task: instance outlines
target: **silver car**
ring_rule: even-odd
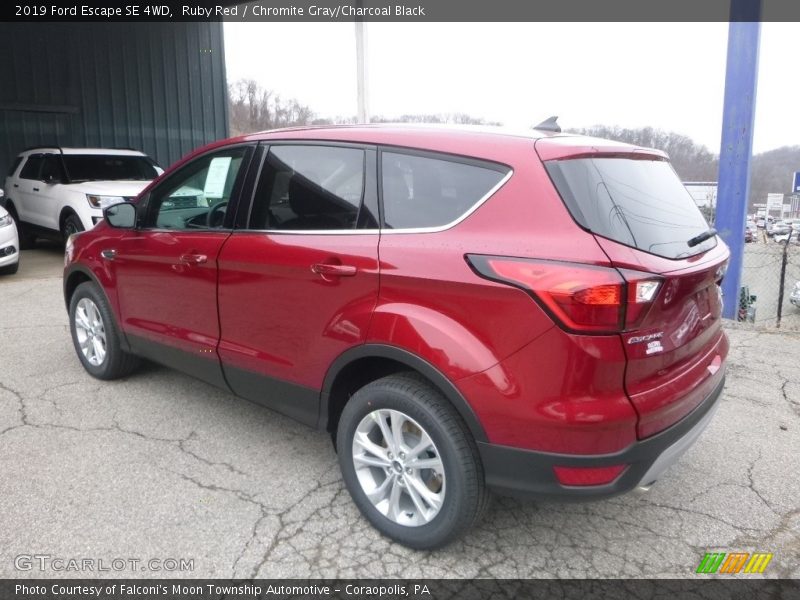
[[[800,281],[795,283],[794,287],[790,296],[790,300],[791,304],[795,306],[800,308]]]

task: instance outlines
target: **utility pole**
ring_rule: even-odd
[[[723,317],[731,319],[737,319],[744,250],[744,232],[750,184],[750,170],[757,82],[760,32],[761,0],[731,0],[731,9],[728,42],[717,204],[715,227],[729,247],[731,254],[727,273],[723,281],[724,310]]]
[[[357,17],[355,23],[356,50],[357,86],[357,119],[359,123],[370,123],[368,100],[369,93],[368,86],[368,78],[367,73],[368,69],[367,58],[367,37],[366,24],[362,17]],[[363,8],[363,0],[358,0],[356,4],[358,8]]]

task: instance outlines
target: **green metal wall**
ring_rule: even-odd
[[[165,167],[198,146],[228,136],[228,119],[222,23],[140,23],[14,24],[2,23],[0,29],[0,177],[1,181],[14,156],[25,147],[41,144],[86,147],[129,147],[144,151]]]

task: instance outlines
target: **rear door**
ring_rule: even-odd
[[[186,372],[214,384],[225,386],[216,351],[220,333],[217,309],[217,261],[219,253],[232,228],[234,208],[253,150],[250,145],[238,145],[215,151],[196,158],[165,179],[148,194],[139,227],[120,239],[116,247],[104,251],[103,255],[115,275],[123,330],[134,352]]]
[[[15,206],[20,220],[37,225],[42,225],[38,216],[39,211],[38,206],[41,189],[44,185],[41,180],[41,172],[44,161],[44,154],[34,154],[28,156],[22,167],[16,186],[11,190],[11,197],[15,202]]]
[[[40,176],[42,181],[31,205],[31,209],[36,211],[35,223],[49,229],[60,230],[59,216],[59,205],[62,201],[64,173],[60,157],[53,154],[46,154],[44,159]]]
[[[314,426],[318,422],[319,394],[327,368],[344,351],[364,342],[378,293],[378,243],[375,150],[366,146],[309,143],[275,143],[268,148],[255,189],[250,212],[239,216],[243,229],[236,229],[219,256],[219,305],[221,329],[219,352],[228,384],[238,394]]]
[[[729,254],[724,242],[713,236],[704,241],[689,241],[709,230],[709,226],[664,156],[647,152],[595,151],[591,154],[561,155],[546,146],[545,140],[540,155],[566,206],[578,224],[591,232],[614,266],[630,281],[640,278],[642,273],[655,275],[660,284],[646,313],[628,315],[629,328],[622,335],[628,362],[625,378],[626,390],[639,415],[638,434],[643,439],[672,425],[697,407],[722,382],[723,374],[722,364],[729,347],[721,326],[722,298],[719,286]],[[636,310],[636,304],[629,304],[629,311]]]

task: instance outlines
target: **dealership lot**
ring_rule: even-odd
[[[61,293],[61,251],[56,247],[24,252],[19,275],[0,279],[0,349],[0,577],[85,576],[86,572],[53,570],[52,559],[92,559],[94,568],[124,558],[125,570],[99,573],[118,576],[259,577],[692,577],[705,551],[774,552],[765,576],[800,577],[800,478],[796,477],[800,444],[800,335],[733,327],[729,331],[732,343],[728,381],[720,409],[699,443],[648,492],[590,504],[557,504],[498,499],[482,524],[461,540],[439,552],[416,552],[386,541],[361,518],[341,482],[336,458],[329,437],[173,371],[150,365],[125,380],[107,383],[90,379],[74,355]],[[194,569],[165,573],[146,569],[183,560],[192,560]],[[38,562],[16,558],[31,555],[51,556],[48,570],[40,571]]]

